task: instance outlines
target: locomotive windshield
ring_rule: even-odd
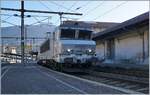
[[[75,39],[86,40],[90,40],[91,39],[91,35],[92,31],[84,30],[70,29],[61,29],[61,33],[60,38],[63,39]]]
[[[91,38],[91,35],[92,31],[83,30],[79,30],[79,32],[78,39],[87,40]]]
[[[61,38],[68,39],[74,39],[75,37],[75,30],[73,29],[61,29]]]

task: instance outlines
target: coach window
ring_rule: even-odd
[[[88,40],[92,37],[91,36],[92,31],[84,30],[80,30],[79,33],[78,39],[79,37],[79,39]]]
[[[74,39],[75,37],[75,30],[73,29],[61,29],[61,38],[64,39],[69,39],[67,38],[71,39]]]

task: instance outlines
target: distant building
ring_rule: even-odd
[[[97,45],[96,48],[97,55],[99,58],[99,60],[104,60],[103,63],[115,63],[119,62],[124,63],[122,62],[133,63],[137,63],[148,64],[149,52],[149,12],[143,14],[131,19],[117,25],[113,27],[111,27],[101,32],[97,33],[93,36],[93,40],[95,40]]]
[[[28,52],[34,51],[39,52],[39,47],[44,40],[46,40],[43,38],[46,38],[46,34],[47,32],[51,32],[54,31],[54,30],[56,26],[49,24],[41,24],[37,25],[30,25],[32,26],[25,25],[25,36],[26,34],[25,38],[27,38],[25,42],[25,53],[30,53]],[[21,54],[21,38],[20,40],[21,34],[21,30],[20,26],[11,26],[9,27],[2,27],[1,30],[1,49],[2,47],[1,52],[4,53],[14,53],[15,50],[16,52],[16,54]]]

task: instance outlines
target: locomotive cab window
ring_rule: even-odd
[[[79,30],[79,34],[78,38],[84,40],[90,40],[91,39],[91,35],[92,31],[83,30]]]
[[[71,39],[74,39],[75,37],[75,30],[71,29],[61,29],[61,36],[59,36],[63,39],[69,39],[67,38]]]

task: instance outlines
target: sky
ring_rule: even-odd
[[[44,0],[42,1],[37,0],[31,1],[32,0],[29,0],[25,1],[25,9],[36,10],[50,11],[61,12],[81,13],[84,15],[80,16],[74,15],[76,16],[68,15],[63,15],[63,20],[72,19],[70,20],[87,21],[108,22],[122,22],[149,11],[149,1],[78,1],[80,0],[72,1],[54,1],[50,0],[48,1]],[[31,17],[26,17],[25,20],[25,24],[28,25],[40,24],[36,22],[42,21],[40,22],[42,23],[51,23],[55,25],[59,25],[59,16],[56,14],[50,14],[32,13],[25,13],[25,15],[31,15]],[[20,17],[11,16],[15,14],[21,15],[20,14],[19,12],[5,11],[1,10],[1,18],[2,22],[1,23],[1,27],[5,27],[15,25],[20,25]],[[4,8],[15,8],[19,9],[21,7],[20,5],[20,1],[14,0],[16,1],[13,1],[1,0],[1,7]],[[45,20],[42,19],[47,19]]]

